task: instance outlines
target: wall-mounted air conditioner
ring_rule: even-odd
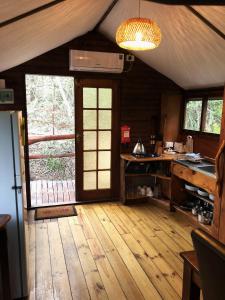
[[[122,73],[124,64],[124,54],[118,53],[98,52],[90,51],[74,50],[70,50],[70,54],[69,69],[71,71],[76,71],[97,72],[118,73]]]

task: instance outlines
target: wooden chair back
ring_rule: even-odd
[[[201,230],[197,229],[192,231],[192,238],[196,252],[198,260],[201,282],[204,300],[225,300],[225,246]]]

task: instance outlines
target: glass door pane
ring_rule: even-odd
[[[111,187],[110,177],[111,169],[111,140],[112,136],[111,132],[112,126],[112,89],[108,88],[90,88],[84,87],[83,90],[83,158],[83,170],[84,174],[83,179],[83,190],[89,190],[110,189]],[[101,151],[106,150],[108,151]],[[105,171],[98,171],[103,170]]]

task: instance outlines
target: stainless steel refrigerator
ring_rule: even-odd
[[[13,299],[27,296],[28,292],[28,286],[27,282],[28,274],[27,270],[28,238],[28,226],[26,210],[26,192],[24,160],[23,141],[23,134],[20,127],[23,125],[21,112],[5,112],[1,111],[0,114],[0,214],[10,214],[12,218],[7,227],[9,264],[10,277],[11,293]]]

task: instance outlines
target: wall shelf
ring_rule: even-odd
[[[165,174],[152,173],[151,175],[150,173],[151,176],[162,179],[167,180],[169,180],[170,182],[171,178],[170,176],[163,175]]]
[[[219,213],[218,196],[216,192],[216,178],[207,175],[197,171],[194,171],[188,167],[183,165],[179,164],[179,162],[173,162],[171,168],[172,176],[171,189],[172,193],[171,198],[171,210],[177,211],[186,216],[187,220],[191,222],[195,227],[199,227],[206,231],[212,235],[216,238],[218,238],[218,219]],[[190,201],[190,195],[205,202],[213,206],[213,221],[211,225],[206,225],[199,222],[197,216],[194,216],[191,211],[188,211],[182,208],[182,206],[186,201]],[[184,188],[185,183],[188,183],[206,191],[210,194],[210,193],[215,196],[215,200],[213,201],[206,197],[201,196],[196,192],[190,191]]]
[[[199,222],[198,221],[197,216],[195,216],[191,213],[193,212],[187,211],[185,210],[176,205],[174,206],[175,210],[184,215],[188,217],[189,221],[195,225],[198,225],[196,226],[200,227],[209,233],[211,233],[212,229],[212,226],[210,225],[206,225]]]
[[[201,196],[196,192],[188,191],[190,190],[185,189],[186,192],[191,195],[207,203],[209,203],[209,204],[214,206],[214,202],[211,200],[205,197]]]
[[[163,175],[165,174],[151,173],[127,173],[126,172],[125,177],[133,177],[146,176],[150,176],[163,179],[166,180],[171,180],[171,177],[169,176]]]
[[[138,186],[148,186],[153,187],[156,183],[160,185],[161,189],[162,198],[170,198],[171,194],[170,183],[171,185],[171,177],[166,175],[170,170],[170,166],[171,162],[174,158],[174,156],[163,155],[160,157],[156,157],[136,158],[130,155],[121,154],[121,160],[120,193],[121,201],[125,204],[137,200],[137,201],[145,200],[154,201],[155,203],[167,208],[169,208],[170,200],[158,199],[153,197],[149,197],[140,195],[135,195],[135,192]],[[145,169],[139,171],[141,172],[136,174],[134,170],[132,174],[132,168],[128,173],[127,166],[128,165],[130,166],[131,163],[139,163],[143,166],[145,163],[149,165],[154,162],[158,164],[154,164],[154,173],[146,172],[145,174]],[[129,193],[129,189],[134,190],[134,196]],[[156,179],[159,179],[157,183]]]

